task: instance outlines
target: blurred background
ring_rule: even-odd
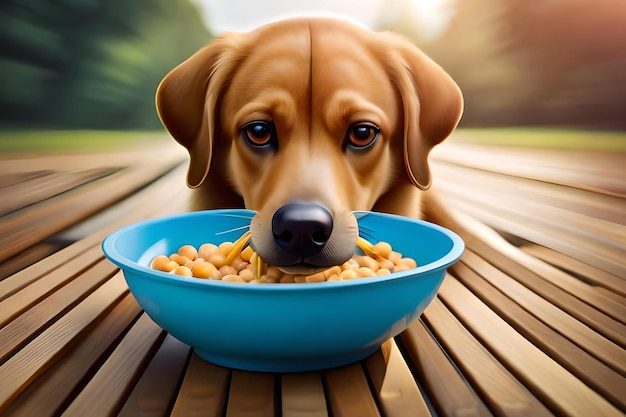
[[[458,82],[464,93],[466,106],[461,128],[546,128],[571,131],[617,132],[611,137],[623,146],[624,136],[620,132],[626,129],[626,0],[413,0],[313,1],[267,0],[263,2],[235,0],[5,0],[0,3],[0,150],[24,146],[30,140],[40,143],[49,131],[92,131],[162,131],[154,107],[154,92],[161,78],[172,68],[224,30],[245,31],[272,20],[297,15],[332,15],[347,18],[373,30],[394,30],[410,38],[445,68]],[[511,130],[509,135],[512,141],[521,130]]]

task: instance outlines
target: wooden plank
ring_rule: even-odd
[[[576,417],[601,416],[623,416],[622,412],[560,365],[516,331],[477,298],[455,278],[448,275],[439,292],[440,297],[459,319],[490,351],[513,374],[536,396],[547,406],[560,415]]]
[[[0,387],[0,411],[8,406],[9,402],[17,396],[37,375],[42,373],[63,351],[70,342],[89,325],[105,310],[128,291],[122,277],[119,275],[102,286],[84,301],[62,318],[43,332],[31,342],[0,366],[0,380],[4,381]]]
[[[0,262],[18,254],[22,250],[56,233],[110,205],[137,190],[147,183],[155,179],[169,169],[173,168],[174,164],[163,162],[159,164],[151,164],[129,167],[95,183],[91,183],[40,203],[3,217],[0,223]]]
[[[77,242],[53,254],[42,261],[32,265],[0,281],[0,300],[5,298],[25,287],[46,274],[58,268],[65,263],[71,260],[90,248],[97,245],[99,240],[95,239],[86,239],[85,241]]]
[[[577,202],[575,189],[562,187],[561,201],[555,202],[552,195],[554,192],[550,184],[532,183],[527,180],[518,178],[507,178],[503,182],[501,177],[487,174],[469,174],[446,171],[445,178],[438,178],[438,186],[447,191],[458,199],[472,204],[483,205],[487,202],[489,207],[504,212],[512,213],[521,218],[531,218],[539,224],[548,223],[557,223],[564,228],[574,228],[592,237],[596,235],[602,236],[607,240],[626,245],[626,225],[623,217],[611,216],[614,206],[621,206],[626,210],[626,203],[621,199],[616,197],[600,199],[602,201],[595,201],[600,196],[589,192],[585,193],[588,201],[583,202],[587,206],[584,211]],[[467,187],[473,189],[472,193],[466,193]],[[608,217],[613,220],[605,220],[602,216]],[[543,188],[549,189],[551,194],[545,195],[549,192]]]
[[[45,297],[83,273],[95,264],[103,259],[102,250],[97,246],[89,249],[79,257],[75,258],[23,289],[6,298],[0,302],[0,328],[2,327],[13,318],[34,305]]]
[[[562,252],[600,269],[618,276],[626,276],[626,264],[623,256],[624,250],[624,244],[603,240],[602,236],[586,234],[574,229],[569,229],[559,222],[547,222],[539,216],[534,217],[515,214],[497,209],[485,204],[481,205],[457,199],[450,199],[447,193],[446,200],[450,207],[458,211],[462,211],[497,230],[505,231],[510,234],[541,245]]]
[[[132,295],[128,293],[105,317],[92,328],[86,330],[84,338],[72,341],[72,347],[60,356],[55,364],[27,386],[24,390],[7,408],[2,414],[6,417],[49,417],[58,416],[64,405],[69,403],[76,392],[80,391],[81,386],[99,367],[102,359],[142,311]]]
[[[212,364],[203,360],[194,353],[192,353],[189,364],[177,398],[171,413],[171,417],[220,417],[224,415],[225,407],[228,393],[231,370]]]
[[[124,226],[146,218],[187,211],[189,191],[185,184],[186,166],[180,165],[144,188],[126,197],[121,201],[112,205],[83,221],[63,231],[57,235],[58,239],[74,241],[90,238],[94,234],[99,234],[102,229],[110,230],[110,224],[119,223],[120,218],[125,220]]]
[[[142,151],[132,150],[121,151],[86,153],[69,153],[49,154],[51,153],[37,154],[33,153],[24,155],[14,155],[9,159],[0,160],[0,170],[3,174],[13,176],[28,175],[34,172],[52,172],[66,170],[83,170],[101,167],[124,166],[129,166],[145,158],[155,157],[157,152],[167,156],[167,152],[176,150],[177,146],[164,146],[161,144],[156,144],[154,149],[147,149]]]
[[[454,266],[452,272],[460,281],[496,313],[534,344],[591,387],[601,393],[621,409],[626,411],[626,399],[623,395],[623,386],[626,382],[625,364],[626,358],[622,349],[615,349],[608,365],[596,357],[601,355],[589,344],[586,336],[590,333],[590,338],[597,339],[598,335],[579,322],[557,309],[556,313],[561,315],[560,320],[552,321],[549,326],[542,321],[546,307],[531,311],[527,311],[488,282],[496,282],[501,287],[505,277],[489,275],[488,279],[480,276],[463,263]],[[576,337],[571,338],[572,330],[577,327]],[[526,296],[532,299],[535,295],[531,293]],[[565,330],[563,323],[569,323]],[[612,362],[616,369],[609,367]],[[609,341],[599,339],[600,343]],[[603,345],[598,349],[604,349]],[[569,333],[570,339],[566,337]]]
[[[274,374],[233,370],[232,373],[226,412],[226,417],[275,417],[275,393],[276,377]]]
[[[285,374],[280,375],[281,381],[281,405],[282,417],[328,417],[328,411],[321,374],[317,372]]]
[[[371,385],[382,413],[387,417],[424,417],[432,415],[415,381],[394,340],[390,339],[382,345],[381,349],[364,361]]]
[[[435,299],[424,314],[424,318],[445,350],[449,354],[471,384],[495,415],[512,417],[519,416],[547,417],[553,415],[528,390],[525,386],[512,376],[462,324],[455,318],[439,299]]]
[[[31,337],[45,328],[48,324],[57,320],[60,316],[80,302],[99,286],[113,276],[118,269],[106,260],[102,260],[84,273],[28,310],[0,329],[0,362],[5,360],[18,349],[26,344]]]
[[[110,168],[95,168],[83,170],[73,170],[49,171],[47,175],[25,180],[11,187],[2,188],[2,193],[11,198],[6,198],[0,199],[0,215],[6,214],[55,196],[86,183],[109,175],[119,168],[112,167]]]
[[[43,259],[54,254],[63,248],[66,245],[46,240],[38,243],[35,245],[23,250],[19,255],[8,259],[4,262],[0,263],[0,288],[4,279],[18,272]]]
[[[471,145],[460,144],[449,141],[436,148],[432,154],[432,160],[443,161],[452,165],[463,166],[486,171],[574,187],[598,193],[622,197],[626,196],[624,185],[626,181],[624,170],[624,152],[609,152],[582,150],[570,150],[566,152],[562,150],[539,149],[534,147],[512,149],[507,147]]]
[[[600,360],[621,374],[626,376],[626,356],[623,349],[555,306],[476,255],[471,250],[467,250],[463,257],[463,264],[455,265],[452,269],[459,276],[467,278],[468,283],[474,283],[477,291],[480,281],[476,279],[477,274],[535,317],[548,326]],[[487,304],[493,301],[498,295],[492,291],[482,297]],[[497,312],[503,315],[507,314],[507,309],[501,309]],[[487,292],[490,288],[483,285],[479,287]],[[475,274],[470,273],[470,268]]]
[[[147,315],[143,314],[131,329],[95,375],[67,408],[62,415],[68,417],[72,416],[81,417],[89,415],[90,417],[109,416],[117,412],[131,390],[136,380],[144,369],[144,366],[160,343],[165,335],[163,330],[152,321]]]
[[[323,371],[323,375],[332,417],[351,417],[355,416],[366,417],[380,417],[380,413],[378,409],[374,398],[370,390],[361,363],[352,364]]]
[[[438,415],[449,417],[464,416],[478,416],[489,417],[493,415],[478,396],[463,376],[459,373],[458,369],[443,350],[422,320],[417,320],[409,325],[407,329],[398,336],[410,367],[417,376],[418,381],[423,387],[436,410]],[[425,312],[430,309],[430,305]]]
[[[153,216],[167,214],[182,210],[186,200],[179,195],[184,192],[184,179],[185,167],[181,166],[135,194],[126,198],[123,202],[118,204],[123,208],[115,213],[115,220],[109,220],[104,227],[97,230],[93,230],[84,238],[72,244],[37,263],[7,278],[0,281],[0,300],[24,287],[44,275],[58,268],[92,247],[99,246],[102,240],[110,233],[124,226]],[[163,192],[163,188],[174,190],[173,194]]]
[[[15,185],[36,179],[45,177],[56,171],[48,169],[36,169],[31,171],[19,172],[8,173],[3,170],[0,170],[0,189],[4,194],[6,189]],[[5,161],[0,160],[0,168],[2,168],[5,162]],[[12,155],[10,158],[15,159]],[[7,193],[4,195],[8,195],[8,191]]]
[[[433,168],[437,182],[446,182],[449,188],[466,190],[470,187],[477,187],[482,190],[499,195],[505,195],[517,199],[521,198],[525,202],[529,200],[539,202],[546,206],[569,210],[575,213],[621,225],[626,225],[626,220],[623,214],[626,209],[626,202],[622,197],[602,194],[595,192],[548,182],[500,174],[478,169],[470,169],[455,165],[446,164],[442,166],[435,161]],[[469,198],[477,195],[473,192],[464,194]]]
[[[60,153],[51,154],[47,152],[43,153],[11,154],[9,159],[0,159],[0,172],[5,176],[9,175],[19,180],[19,176],[40,171],[84,170],[102,167],[125,166],[152,161],[158,162],[171,157],[183,160],[186,156],[186,151],[172,140],[163,141],[157,138],[147,146],[143,145],[107,151]]]
[[[180,382],[184,373],[190,351],[190,347],[184,344],[173,337],[168,335],[140,379],[135,386],[130,396],[119,413],[117,417],[152,417],[169,416],[171,407],[177,394]]]
[[[583,277],[584,280],[595,287],[602,287],[614,292],[620,296],[618,300],[622,305],[626,305],[626,277],[620,277],[601,270],[557,251],[538,245],[529,243],[522,246],[521,250],[531,255],[572,274]]]
[[[524,253],[510,244],[495,232],[464,213],[453,210],[452,212],[465,230],[461,232],[469,248],[484,259],[488,259],[492,265],[550,302],[583,322],[615,343],[622,347],[626,347],[626,326],[618,320],[624,318],[618,313],[626,307],[618,305],[610,298],[602,295],[589,286],[579,281],[574,285],[572,277],[540,260]],[[585,285],[587,286],[585,297],[590,300],[595,299],[596,303],[592,304],[586,303],[580,299],[582,295],[575,290]],[[562,286],[568,288],[574,292],[565,291]],[[604,312],[611,312],[610,317]]]

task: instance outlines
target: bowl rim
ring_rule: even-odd
[[[240,283],[181,276],[155,270],[146,266],[141,265],[118,252],[115,245],[116,241],[132,230],[145,227],[168,220],[173,220],[184,217],[199,217],[209,215],[230,215],[243,216],[252,218],[257,212],[245,209],[214,209],[174,214],[156,217],[127,225],[109,234],[102,242],[101,247],[106,257],[125,272],[127,269],[136,272],[149,275],[150,279],[162,282],[171,283],[175,282],[181,285],[199,287],[236,288],[237,290],[252,291],[311,291],[342,287],[348,287],[366,285],[375,285],[382,282],[400,280],[422,273],[435,273],[450,266],[460,259],[465,249],[464,241],[453,231],[428,221],[386,213],[363,211],[354,211],[357,220],[370,215],[400,219],[404,221],[413,222],[432,229],[447,236],[452,242],[452,247],[444,256],[434,261],[406,271],[396,272],[387,275],[368,278],[342,281],[319,282],[296,285],[289,283],[256,284],[244,285]]]

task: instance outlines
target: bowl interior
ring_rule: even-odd
[[[227,241],[235,241],[246,231],[255,212],[237,208],[236,210],[216,210],[188,213],[149,220],[126,227],[109,236],[103,244],[104,251],[112,261],[122,267],[149,270],[152,274],[162,275],[166,274],[148,268],[151,260],[154,256],[176,252],[181,245],[190,244],[197,247],[205,243],[218,244]],[[417,260],[418,267],[412,274],[448,265],[459,258],[464,248],[462,240],[454,233],[446,229],[424,221],[386,214],[366,212],[356,212],[361,235],[371,242],[385,241],[391,244],[394,250]]]

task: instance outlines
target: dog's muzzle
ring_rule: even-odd
[[[272,220],[272,231],[276,245],[293,257],[303,260],[320,252],[329,240],[333,229],[333,218],[330,212],[323,206],[317,203],[301,201],[292,201],[279,208],[274,214]]]

